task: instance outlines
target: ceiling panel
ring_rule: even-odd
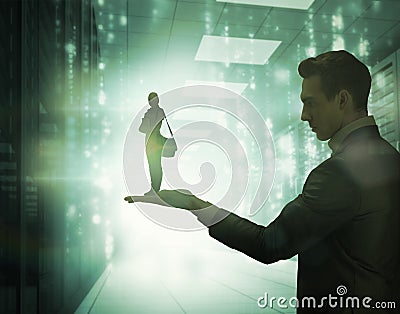
[[[287,69],[291,69],[293,71],[297,71],[297,64],[302,60],[310,56],[307,52],[310,47],[308,46],[310,45],[301,44],[297,45],[293,44],[291,45],[286,47],[286,49],[284,50],[275,64],[280,66],[285,63]],[[320,53],[324,51],[322,47],[315,47],[314,46],[316,53]]]
[[[208,23],[211,25],[215,25],[220,17],[223,9],[225,5],[218,3],[204,3],[184,2],[180,1],[182,2],[178,2],[177,9],[175,15],[175,19],[180,20],[184,20],[195,21],[199,22]]]
[[[268,7],[281,7],[294,9],[305,10],[309,9],[312,4],[315,0],[215,0],[221,2],[225,2],[239,4],[253,5],[257,6]]]
[[[369,51],[369,59],[370,64],[374,64],[386,57],[389,54],[396,51],[399,47],[400,39],[400,25],[398,25],[389,32],[383,36],[377,39],[370,44],[375,48]]]
[[[329,14],[333,15],[340,14],[344,16],[357,17],[362,15],[371,5],[373,1],[369,0],[353,0],[349,1],[337,0],[327,0],[324,4],[318,11],[318,13],[322,13]]]
[[[339,15],[319,14],[315,14],[312,18],[307,21],[307,27],[311,27],[315,30],[320,32],[335,33],[343,33],[347,29],[355,22],[353,17]]]
[[[262,65],[266,63],[271,55],[281,43],[280,41],[253,39],[233,37],[217,36],[208,36],[204,35],[201,41],[195,60],[226,63],[238,63]]]
[[[281,44],[272,55],[269,59],[267,63],[268,64],[272,65],[271,66],[277,62],[281,57],[282,53],[291,45],[283,43],[281,43]]]
[[[145,17],[163,18],[172,19],[174,16],[176,4],[176,1],[172,0],[144,0],[146,1],[140,0],[129,0],[128,5],[129,15]],[[125,0],[125,8],[127,1]],[[111,2],[110,0],[107,1]]]
[[[210,34],[212,30],[208,25],[202,22],[190,21],[175,20],[173,24],[172,29],[171,35],[176,36],[184,36],[191,37],[189,36],[197,37],[201,38],[203,34]]]
[[[173,20],[169,19],[159,18],[137,17],[128,16],[128,26],[129,32],[147,33],[160,34],[169,35],[170,30]]]
[[[387,33],[382,34],[382,37],[392,38],[393,42],[400,42],[400,22],[398,22],[395,26],[386,32]]]
[[[362,36],[362,38],[359,34],[355,34],[351,33],[352,34],[342,34],[338,35],[343,39],[345,46],[344,48],[356,54],[359,54],[359,49],[360,43],[364,43],[368,42],[368,45],[373,42],[376,38],[375,37],[367,36]],[[328,45],[326,48],[331,49],[333,47]],[[332,35],[335,36],[337,35]]]
[[[378,19],[385,20],[399,20],[400,10],[400,1],[394,0],[396,1],[373,1],[371,6],[363,13],[362,17]]]
[[[290,10],[278,9],[273,8],[267,17],[263,25],[263,26],[270,27],[279,26],[280,28],[291,29],[301,29],[305,24],[309,15],[306,12]]]
[[[299,45],[299,46],[307,48],[313,47],[318,49],[319,48],[324,48],[329,46],[332,45],[333,41],[333,34],[331,33],[318,32],[310,30],[306,30],[299,32],[298,36],[295,39],[292,44],[295,46]]]
[[[187,66],[187,63],[194,64],[195,57],[199,44],[201,40],[201,37],[198,38],[182,36],[172,36],[170,39],[168,49],[168,56],[167,56],[169,60],[175,60],[177,59],[181,61],[186,63],[185,66]]]
[[[215,28],[213,35],[231,37],[253,38],[257,32],[259,28],[257,26],[237,25],[230,25],[228,26],[224,24],[218,24]]]
[[[292,42],[299,32],[299,30],[291,29],[284,29],[277,25],[278,26],[262,26],[258,31],[255,38],[261,39],[265,39],[280,40],[284,43],[288,44]]]
[[[264,7],[246,7],[229,4],[223,10],[219,23],[227,25],[234,25],[238,24],[243,25],[255,26],[259,27],[261,25],[271,9]]]
[[[192,60],[194,60],[194,56],[197,51],[198,48],[202,38],[202,36],[178,36],[172,35],[169,40],[169,48],[175,48],[184,51],[184,52],[192,55]]]
[[[166,51],[165,50],[167,47],[168,41],[168,37],[166,36],[161,35],[157,34],[139,33],[135,33],[131,32],[128,36],[129,36],[128,42],[129,46],[140,47],[144,47],[148,49],[153,49]]]
[[[307,12],[310,13],[315,13],[319,11],[321,7],[325,4],[326,0],[315,0]]]
[[[366,18],[364,19],[358,19],[347,29],[345,33],[350,33],[368,36],[373,37],[377,37],[382,35],[396,24],[396,21],[382,20],[372,19]]]

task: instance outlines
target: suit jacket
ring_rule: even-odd
[[[153,135],[155,136],[159,136],[160,134],[160,130],[162,122],[162,121],[165,117],[165,113],[163,109],[162,108],[157,106],[158,107],[151,107],[147,110],[142,119],[141,124],[139,127],[139,131],[146,134],[146,140]]]
[[[400,202],[399,198],[400,184],[400,154],[381,138],[377,126],[367,126],[352,132],[344,141],[336,154],[322,163],[310,173],[299,196],[285,206],[278,217],[266,227],[251,222],[232,213],[219,222],[209,227],[209,235],[230,247],[240,251],[263,263],[272,263],[298,254],[298,268],[297,295],[300,305],[303,297],[312,296],[316,298],[318,306],[321,302],[319,298],[331,296],[339,297],[336,290],[340,286],[346,286],[347,292],[342,298],[357,296],[360,300],[360,308],[331,308],[325,300],[321,313],[368,313],[361,303],[364,297],[371,297],[371,301],[366,303],[373,307],[376,301],[397,301],[396,308],[400,308],[399,296],[400,268]],[[298,313],[316,313],[313,309],[299,308]],[[205,218],[198,214],[199,221],[206,223]],[[225,210],[220,209],[218,214],[227,214]]]

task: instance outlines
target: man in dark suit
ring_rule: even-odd
[[[307,178],[301,194],[285,206],[278,217],[267,226],[262,226],[187,194],[176,191],[161,191],[158,199],[125,198],[128,202],[139,201],[152,202],[191,210],[204,225],[208,226],[210,236],[227,245],[263,263],[272,263],[298,254],[298,276],[297,297],[299,301],[298,313],[315,312],[318,306],[321,313],[355,313],[378,312],[376,301],[395,301],[397,309],[387,311],[393,313],[400,307],[399,297],[400,267],[400,154],[381,137],[373,117],[367,115],[367,101],[371,84],[371,77],[367,67],[347,51],[332,51],[302,61],[297,69],[303,79],[301,97],[303,104],[301,119],[307,121],[319,140],[329,140],[328,144],[332,151],[332,156],[313,170]],[[337,287],[346,286],[347,292],[340,307]],[[315,304],[301,301],[309,297],[315,298]],[[357,297],[359,301],[345,302],[347,297]],[[336,302],[329,302],[328,295],[337,297]]]

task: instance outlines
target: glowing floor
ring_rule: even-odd
[[[297,262],[291,260],[283,261],[270,265],[264,265],[222,245],[210,237],[206,231],[194,232],[180,232],[165,229],[136,214],[132,214],[126,221],[129,225],[125,248],[119,248],[121,253],[119,258],[113,261],[81,304],[76,313],[117,313],[154,313],[197,313],[201,314],[226,313],[296,313],[286,301],[287,308],[279,307],[275,301],[274,308],[260,308],[256,301],[267,293],[269,297],[283,297],[289,299],[295,296]]]

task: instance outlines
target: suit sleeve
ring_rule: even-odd
[[[354,217],[359,206],[360,198],[359,190],[341,161],[330,159],[312,171],[307,179],[301,194],[285,206],[278,217],[266,227],[257,224],[222,209],[209,208],[207,212],[197,214],[198,220],[209,227],[209,235],[228,246],[241,252],[263,263],[272,263],[282,259],[287,259],[312,246]]]

